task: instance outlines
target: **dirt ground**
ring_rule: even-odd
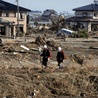
[[[3,45],[0,46],[0,98],[79,98],[83,97],[88,98],[97,98],[98,96],[98,51],[97,46],[98,48],[98,43],[97,39],[75,39],[67,38],[65,42],[61,39],[57,39],[57,43],[62,47],[65,54],[67,58],[66,58],[62,64],[62,68],[60,69],[58,68],[56,60],[56,56],[57,50],[53,50],[52,47],[49,47],[51,54],[51,58],[48,63],[48,67],[42,71],[42,65],[40,62],[39,52],[37,50],[39,45],[35,44],[34,39],[30,40],[25,39],[27,40],[22,39],[18,40],[7,39],[3,39]],[[23,45],[29,48],[30,49],[29,51],[22,48],[21,45]]]

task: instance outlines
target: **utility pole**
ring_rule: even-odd
[[[97,4],[98,4],[98,0],[94,0],[94,3]]]
[[[19,34],[19,0],[17,0],[17,34]]]

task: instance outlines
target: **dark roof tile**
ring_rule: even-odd
[[[2,0],[0,0],[0,10],[12,10],[17,11],[17,5],[16,5],[6,2]],[[22,11],[30,11],[32,10],[22,7],[19,6],[19,10]]]
[[[88,5],[80,7],[73,9],[73,11],[98,11],[98,4],[91,4],[89,5]]]

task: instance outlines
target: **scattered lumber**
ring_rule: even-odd
[[[98,49],[98,47],[96,47],[90,46],[89,49]]]

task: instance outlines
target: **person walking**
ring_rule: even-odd
[[[41,55],[40,56],[44,57],[42,59],[42,63],[45,67],[46,68],[47,67],[47,63],[50,57],[50,52],[47,46],[48,45],[44,45],[44,48]]]
[[[60,65],[63,61],[65,57],[64,56],[64,52],[63,52],[61,47],[58,47],[58,50],[56,58],[58,63],[59,68],[61,68],[61,65]]]

